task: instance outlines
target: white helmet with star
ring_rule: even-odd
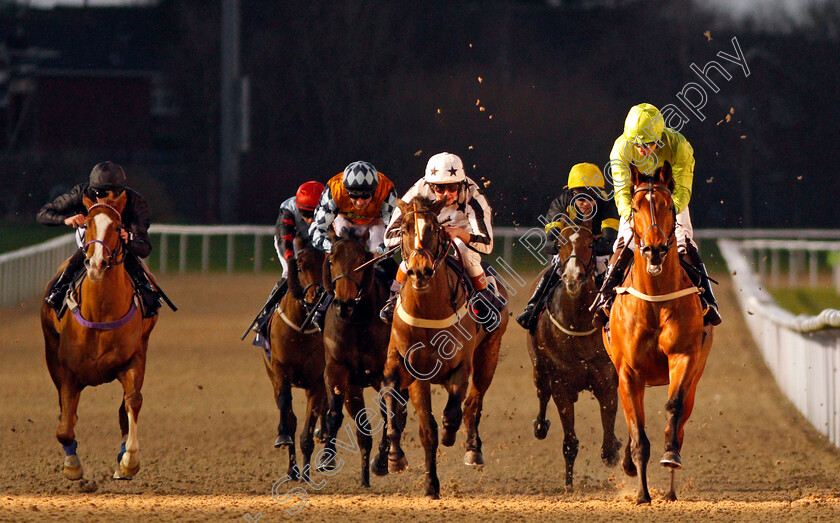
[[[457,155],[446,152],[442,152],[435,155],[430,158],[426,166],[424,178],[427,183],[434,184],[445,184],[465,181],[466,177],[462,161]]]

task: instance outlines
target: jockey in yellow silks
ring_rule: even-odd
[[[630,172],[630,164],[634,165],[641,173],[651,173],[668,161],[671,165],[675,186],[672,195],[676,213],[676,223],[675,234],[681,259],[694,268],[686,271],[692,280],[701,290],[701,299],[704,303],[704,322],[718,325],[721,319],[708,275],[693,239],[693,231],[688,208],[691,197],[695,163],[693,148],[682,134],[665,126],[663,116],[654,105],[643,103],[631,108],[625,121],[623,134],[617,138],[610,154],[610,171],[615,191],[615,202],[621,218],[618,235],[605,279],[595,304],[596,314],[593,323],[602,326],[609,318],[609,309],[615,296],[615,289],[621,282],[633,256],[633,232],[629,220],[631,214],[632,192]]]

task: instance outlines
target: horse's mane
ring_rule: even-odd
[[[418,195],[411,199],[407,204],[415,208],[419,211],[428,212],[432,212],[432,206],[437,201]]]

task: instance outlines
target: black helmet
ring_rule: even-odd
[[[106,161],[96,165],[91,172],[90,177],[90,187],[94,189],[104,189],[125,188],[127,183],[126,175],[122,167],[110,161]]]

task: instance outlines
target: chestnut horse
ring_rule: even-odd
[[[298,480],[301,469],[297,469],[294,437],[297,427],[297,420],[292,407],[292,387],[305,389],[307,401],[304,423],[300,436],[300,447],[303,454],[303,476],[308,476],[311,457],[314,449],[315,423],[320,416],[323,420],[326,403],[324,376],[325,363],[323,337],[315,326],[304,330],[300,327],[323,289],[322,280],[323,253],[316,249],[309,248],[300,250],[294,263],[289,264],[288,277],[288,291],[274,311],[269,328],[271,359],[263,351],[263,359],[274,390],[274,396],[280,416],[274,447],[287,447],[289,455],[288,476]],[[296,238],[296,243],[300,248],[300,242]]]
[[[65,451],[64,474],[68,479],[77,480],[84,476],[81,462],[76,452],[77,444],[74,431],[80,394],[85,387],[98,385],[118,379],[123,386],[124,398],[119,410],[119,422],[123,441],[114,478],[131,479],[139,470],[138,416],[142,405],[142,389],[149,336],[157,321],[158,315],[144,319],[137,309],[132,283],[123,263],[126,247],[120,237],[122,213],[126,205],[126,192],[118,197],[103,199],[96,203],[84,196],[84,204],[87,209],[85,243],[87,273],[80,286],[69,291],[79,307],[71,303],[72,314],[64,314],[59,321],[54,310],[44,303],[41,308],[41,321],[45,342],[46,361],[50,375],[58,391],[61,414],[56,434]]]
[[[465,464],[473,466],[483,465],[482,444],[478,431],[484,396],[490,385],[496,368],[501,341],[509,320],[508,307],[496,312],[491,307],[485,314],[486,318],[479,317],[470,303],[455,271],[444,261],[450,246],[436,217],[444,201],[432,203],[418,197],[408,203],[396,200],[402,212],[401,233],[402,255],[407,264],[409,280],[402,288],[391,331],[384,382],[394,390],[408,390],[419,419],[421,441],[425,452],[425,479],[426,497],[439,499],[440,487],[436,467],[438,440],[437,424],[432,413],[430,385],[441,384],[449,395],[443,414],[443,446],[453,446],[461,421],[467,430]],[[407,469],[407,461],[399,443],[404,426],[395,416],[388,423],[389,453],[389,470],[395,474]],[[389,412],[399,408],[398,399],[390,394],[386,400]],[[499,325],[490,332],[482,328],[482,322]],[[506,292],[502,287],[501,293],[506,302]]]
[[[364,406],[363,388],[370,387],[380,391],[390,328],[379,319],[379,311],[387,299],[389,292],[384,282],[374,276],[374,263],[359,271],[359,267],[372,259],[372,254],[365,249],[366,238],[356,238],[351,228],[339,239],[332,232],[333,246],[323,265],[323,282],[328,291],[334,291],[334,297],[326,313],[323,336],[326,360],[324,378],[327,391],[327,405],[325,443],[326,458],[317,463],[320,470],[329,470],[335,467],[336,444],[361,454],[361,486],[370,487],[370,468],[377,475],[387,475],[387,441],[383,430],[378,454],[371,466],[370,461],[372,438],[376,431],[365,413],[374,411]],[[339,434],[343,419],[342,404],[355,423],[355,435],[348,424],[345,434]],[[380,402],[381,415],[385,418],[384,403]],[[380,430],[384,422],[379,421]]]
[[[650,503],[646,474],[651,445],[645,433],[644,394],[646,386],[669,385],[666,409],[665,451],[659,463],[671,470],[670,488],[663,499],[675,501],[675,470],[681,467],[680,453],[684,435],[684,426],[692,412],[697,384],[703,372],[713,339],[712,326],[704,327],[702,309],[698,291],[680,265],[675,236],[675,208],[671,192],[674,185],[670,163],[666,163],[650,175],[641,174],[635,167],[631,168],[631,181],[633,188],[631,224],[636,244],[633,266],[616,298],[610,314],[609,331],[604,332],[605,345],[618,373],[621,403],[629,430],[630,442],[626,448],[623,467],[627,475],[639,477],[636,504]]]
[[[553,396],[564,430],[563,453],[565,460],[565,485],[571,490],[573,483],[573,471],[579,443],[574,430],[574,405],[581,391],[590,390],[599,403],[603,434],[601,458],[609,467],[617,464],[622,443],[616,437],[614,431],[617,408],[617,393],[618,381],[615,369],[606,352],[598,329],[591,329],[592,315],[588,307],[597,292],[595,281],[596,260],[593,254],[593,235],[590,221],[568,226],[560,230],[560,268],[552,266],[545,270],[562,271],[562,281],[554,291],[545,311],[541,316],[534,333],[528,335],[528,349],[534,369],[534,377],[539,403],[539,413],[533,422],[535,436],[539,439],[545,438],[551,423],[545,418],[548,401]]]

